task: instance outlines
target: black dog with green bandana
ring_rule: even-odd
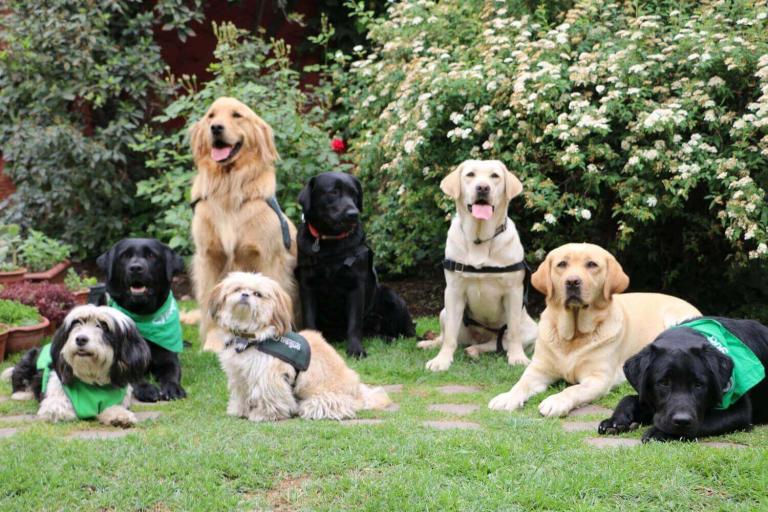
[[[768,381],[765,377],[768,363],[768,328],[753,320],[740,320],[717,317],[700,317],[663,331],[655,341],[625,363],[624,371],[628,380],[638,393],[621,400],[611,417],[600,423],[598,431],[602,434],[613,434],[636,428],[643,423],[653,425],[643,436],[643,441],[687,440],[749,429],[752,425],[768,423]]]

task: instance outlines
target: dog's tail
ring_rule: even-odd
[[[360,391],[363,401],[362,409],[379,410],[384,409],[394,403],[382,387],[377,387],[373,388],[365,384],[360,383]]]
[[[199,309],[195,309],[188,311],[182,311],[180,314],[180,319],[181,323],[185,324],[190,325],[198,324],[201,319],[201,313]]]
[[[14,368],[13,366],[4,370],[0,376],[0,380],[7,381],[5,382],[10,382],[12,378],[14,371],[15,366]]]

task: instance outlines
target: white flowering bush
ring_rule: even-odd
[[[408,0],[391,5],[386,17],[370,27],[371,51],[357,55],[342,83],[338,100],[352,155],[369,192],[368,230],[380,258],[395,272],[439,262],[452,203],[438,189],[439,180],[466,158],[500,159],[525,182],[524,195],[510,206],[532,261],[565,241],[595,241],[633,260],[642,284],[643,264],[664,272],[662,284],[673,284],[678,277],[693,278],[690,267],[710,263],[735,267],[768,258],[768,208],[764,202],[768,178],[768,10],[763,2],[647,2],[577,1],[550,21],[538,11],[532,14],[515,1],[445,0]]]

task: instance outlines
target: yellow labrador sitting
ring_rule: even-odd
[[[524,343],[534,341],[536,334],[536,325],[523,306],[525,269],[523,248],[514,224],[507,214],[508,202],[522,191],[522,183],[499,161],[467,160],[440,182],[442,191],[455,200],[457,213],[448,231],[444,262],[446,285],[444,298],[445,306],[440,316],[441,334],[439,338],[419,342],[419,348],[429,348],[442,345],[436,357],[426,363],[426,368],[433,371],[444,371],[450,367],[458,342],[471,345],[465,351],[472,357],[498,348],[500,342],[507,352],[507,359],[510,364],[527,364],[529,361],[523,350]]]
[[[625,380],[623,365],[626,360],[638,352],[666,328],[701,314],[696,308],[679,298],[655,293],[636,293],[620,294],[629,286],[629,279],[613,256],[601,247],[590,244],[568,244],[551,251],[532,277],[532,285],[546,296],[546,308],[542,314],[532,362],[512,389],[492,399],[488,406],[492,409],[510,411],[521,407],[531,396],[545,391],[550,384],[562,379],[573,385],[541,402],[539,412],[546,416],[564,416],[576,407],[594,400]]]

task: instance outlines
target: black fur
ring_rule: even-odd
[[[110,383],[116,387],[124,387],[135,380],[142,378],[146,373],[150,359],[150,351],[148,345],[141,336],[133,323],[125,330],[117,321],[113,330],[108,329],[106,325],[102,327],[104,341],[112,347],[114,354],[114,360],[110,370]],[[37,400],[42,400],[41,392],[43,370],[38,371],[36,367],[37,360],[40,352],[40,348],[33,348],[26,352],[15,367],[11,378],[13,392],[32,390]],[[76,377],[72,368],[61,355],[61,351],[66,343],[70,333],[75,324],[72,320],[76,319],[68,316],[63,325],[59,327],[52,338],[51,351],[51,356],[53,368],[63,385],[69,385]]]
[[[171,283],[173,275],[184,270],[184,260],[166,245],[154,239],[131,238],[121,240],[97,259],[97,263],[106,276],[107,293],[122,307],[131,312],[143,315],[152,314],[163,305],[171,291]],[[149,382],[146,375],[133,381],[134,396],[141,401],[150,402],[180,399],[186,397],[186,393],[181,384],[181,364],[177,354],[146,340],[149,345],[151,356],[149,371],[155,378],[159,387]],[[131,287],[146,287],[146,293],[138,294],[131,293]]]
[[[355,177],[345,173],[329,172],[311,178],[300,193],[298,200],[303,210],[305,222],[300,225],[297,236],[298,260],[296,275],[299,284],[304,328],[319,329],[329,340],[346,339],[348,356],[365,357],[366,353],[362,345],[363,335],[381,335],[387,338],[415,335],[414,326],[404,300],[393,291],[379,284],[373,266],[374,253],[365,245],[365,236],[360,219],[363,202],[362,186]],[[317,241],[308,228],[308,222],[322,235],[332,237],[348,233],[344,238],[336,239],[328,238]]]
[[[733,361],[710,345],[702,335],[688,328],[672,328],[661,333],[653,343],[628,360],[624,366],[625,375],[638,394],[622,398],[611,417],[600,423],[598,430],[600,434],[612,434],[632,429],[646,423],[653,426],[643,434],[643,441],[690,439],[748,429],[755,424],[768,423],[768,379],[764,379],[726,410],[716,409],[722,398],[723,390],[730,378],[733,368]],[[768,328],[755,321],[712,317],[721,323],[753,351],[764,366],[768,366]]]

